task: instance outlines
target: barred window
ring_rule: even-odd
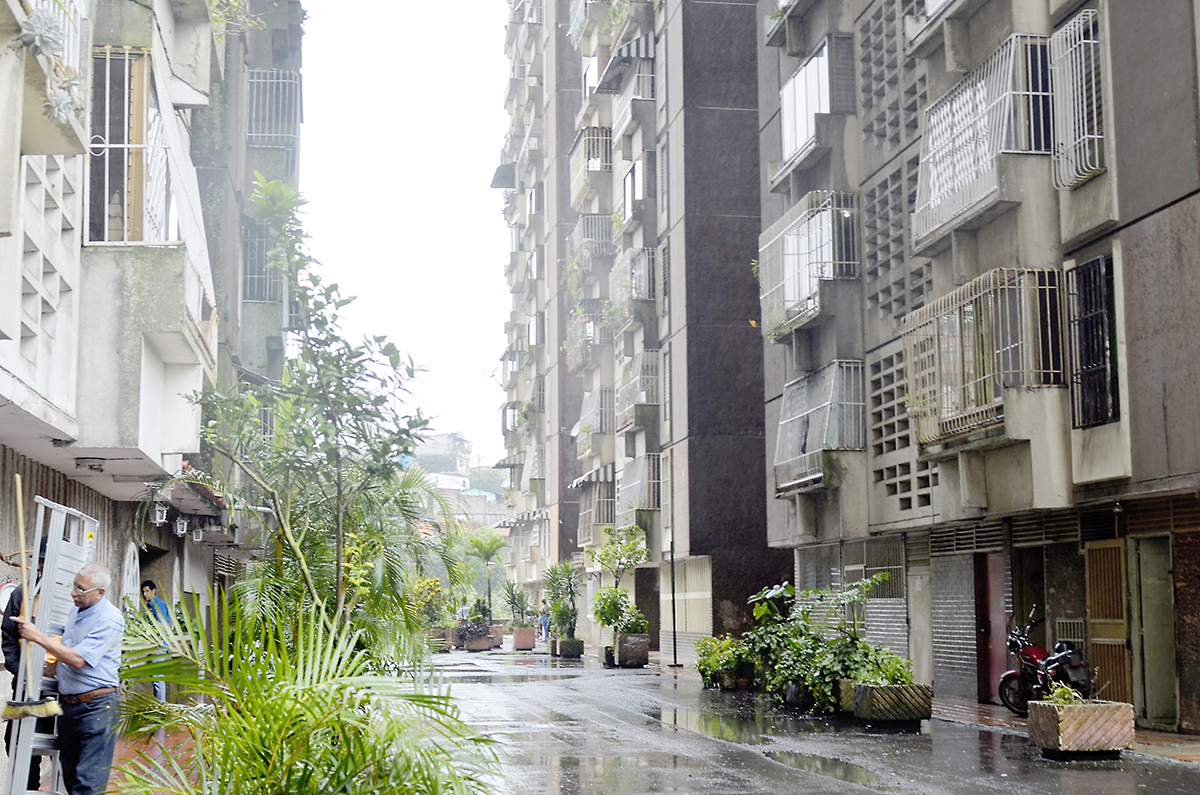
[[[1096,10],[1089,9],[1080,13],[1050,38],[1050,51],[1055,117],[1053,158],[1055,186],[1062,191],[1079,186],[1104,170],[1103,114],[1101,68],[1100,27]]]
[[[1067,272],[1071,399],[1073,428],[1085,428],[1116,421],[1119,417],[1115,331],[1112,261],[1111,257],[1097,257]]]

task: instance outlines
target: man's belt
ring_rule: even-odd
[[[115,687],[104,687],[78,694],[63,694],[59,696],[59,700],[64,704],[73,705],[90,702],[100,696],[115,692],[119,688]]]

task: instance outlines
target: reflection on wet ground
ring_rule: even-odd
[[[880,783],[883,778],[860,766],[841,760],[786,751],[768,751],[765,755],[769,758],[795,768],[849,782],[870,785]]]

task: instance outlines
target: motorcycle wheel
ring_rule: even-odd
[[[1025,716],[1028,711],[1028,696],[1023,691],[1018,673],[1010,673],[1002,677],[998,688],[1001,701],[1006,708],[1018,715]]]

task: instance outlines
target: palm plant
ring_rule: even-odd
[[[421,678],[373,675],[361,632],[334,624],[319,606],[305,605],[276,621],[240,600],[217,595],[206,609],[197,601],[179,614],[176,626],[169,631],[140,611],[128,617],[123,678],[140,683],[159,677],[202,699],[191,705],[160,703],[137,691],[126,700],[124,729],[144,739],[135,758],[123,766],[118,791],[130,795],[235,793],[239,795],[398,794],[441,792],[472,795],[489,791],[484,779],[494,758],[488,741],[462,723],[448,697]],[[146,747],[157,730],[163,727],[183,733],[184,741],[169,749]]]
[[[576,601],[580,591],[579,570],[571,561],[564,560],[547,569],[544,575],[545,586],[550,603],[550,612],[555,634],[561,637],[573,637],[578,617]]]
[[[493,531],[486,531],[467,538],[467,548],[468,554],[479,559],[484,563],[487,586],[487,601],[489,616],[492,611],[491,572],[490,568],[499,554],[507,545],[507,541]]]

